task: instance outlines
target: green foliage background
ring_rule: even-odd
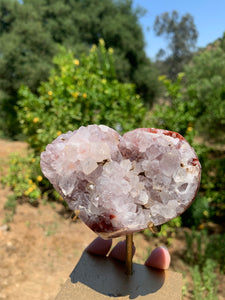
[[[159,85],[157,79],[157,72],[152,62],[147,57],[144,50],[144,41],[143,32],[139,22],[139,17],[145,13],[142,9],[133,9],[131,0],[116,1],[112,0],[101,1],[97,0],[57,0],[53,1],[43,0],[26,0],[22,1],[12,0],[0,0],[0,134],[7,136],[16,137],[19,132],[16,112],[14,108],[17,104],[18,98],[17,94],[21,84],[26,84],[32,92],[36,94],[40,83],[47,80],[53,65],[52,58],[58,53],[58,45],[62,45],[73,52],[79,59],[83,52],[87,54],[91,46],[98,43],[99,38],[104,39],[107,50],[110,46],[114,49],[115,65],[117,76],[120,82],[134,83],[138,92],[144,100],[147,106],[151,106],[159,90]]]

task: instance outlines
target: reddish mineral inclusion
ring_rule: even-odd
[[[201,167],[197,157],[193,149],[183,137],[178,133],[160,129],[150,128],[144,128],[133,130],[121,136],[114,130],[104,125],[90,125],[86,127],[81,127],[77,130],[63,134],[46,147],[46,151],[41,154],[41,167],[44,174],[66,201],[72,210],[80,210],[79,217],[95,232],[105,238],[115,237],[145,229],[151,221],[156,226],[164,223],[183,213],[189,207],[196,195],[200,183]]]

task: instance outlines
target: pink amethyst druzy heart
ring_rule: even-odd
[[[80,210],[79,217],[94,231],[103,237],[110,238],[137,231],[147,228],[150,221],[156,226],[164,223],[183,213],[195,198],[199,186],[201,173],[201,166],[193,149],[180,134],[166,130],[156,129],[138,129],[128,132],[122,136],[112,129],[103,125],[90,125],[86,127],[81,127],[77,130],[63,134],[46,147],[46,151],[41,154],[41,168],[44,174],[67,203],[72,210]]]

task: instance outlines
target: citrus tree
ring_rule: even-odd
[[[88,55],[83,55],[80,60],[74,58],[73,52],[68,52],[62,48],[59,55],[54,59],[55,66],[48,81],[41,84],[38,96],[31,92],[28,87],[23,86],[19,92],[20,99],[18,109],[18,116],[21,126],[23,132],[26,136],[29,144],[34,149],[36,153],[40,153],[45,147],[49,143],[60,134],[69,130],[75,130],[81,126],[85,126],[89,124],[103,124],[113,128],[121,132],[127,131],[141,126],[145,115],[145,109],[139,96],[136,94],[134,85],[126,83],[120,83],[116,77],[114,66],[113,48],[106,49],[103,40],[100,40],[99,47],[93,46],[90,50]]]

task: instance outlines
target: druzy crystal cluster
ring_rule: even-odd
[[[200,180],[201,167],[194,151],[185,139],[177,133],[158,129],[138,129],[128,132],[122,136],[107,126],[90,125],[61,135],[46,147],[46,151],[41,154],[41,167],[44,174],[66,201],[72,210],[79,210],[79,217],[94,231],[104,237],[113,237],[145,229],[151,222],[155,225],[159,225],[181,214],[192,202],[197,192]]]

